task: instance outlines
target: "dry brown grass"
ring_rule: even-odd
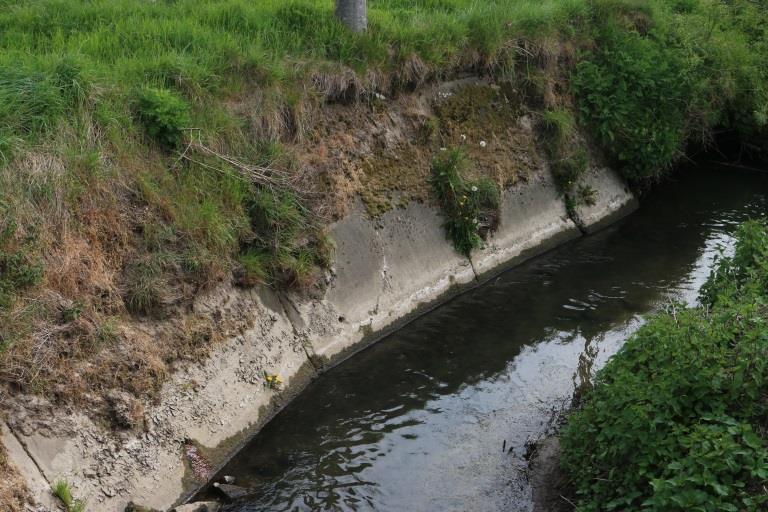
[[[4,512],[23,512],[26,505],[31,503],[31,498],[28,490],[22,478],[14,467],[10,463],[7,458],[7,454],[1,442],[0,444],[0,509]]]
[[[175,360],[203,358],[211,343],[220,337],[210,325],[207,333],[178,300],[174,300],[173,320],[161,322],[133,317],[126,311],[122,289],[125,264],[146,252],[135,226],[145,221],[164,222],[162,209],[152,210],[137,196],[136,177],[158,161],[153,155],[135,155],[111,148],[89,151],[66,158],[58,148],[76,146],[64,132],[62,138],[28,152],[0,172],[0,187],[10,192],[2,197],[11,199],[10,207],[19,230],[16,237],[25,237],[31,225],[36,235],[36,249],[45,270],[41,284],[21,295],[11,309],[0,310],[0,339],[6,347],[0,351],[0,395],[12,396],[18,392],[42,394],[57,402],[80,404],[93,416],[109,417],[108,396],[111,390],[124,390],[145,401],[154,399]],[[188,301],[199,288],[190,284],[177,282],[168,287]]]

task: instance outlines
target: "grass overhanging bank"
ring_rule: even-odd
[[[38,393],[54,401],[104,409],[111,390],[127,391],[138,403],[155,397],[175,360],[201,358],[222,333],[186,308],[196,294],[228,280],[243,286],[262,284],[316,292],[333,250],[322,229],[339,211],[331,205],[334,181],[313,169],[301,155],[318,140],[314,130],[332,106],[386,110],[387,102],[432,82],[473,73],[512,87],[537,126],[544,149],[569,204],[590,200],[590,192],[575,185],[595,150],[638,186],[661,175],[693,145],[710,145],[721,130],[738,131],[744,152],[764,153],[768,118],[768,13],[764,4],[745,0],[542,0],[498,0],[482,3],[465,0],[369,0],[370,30],[354,35],[334,21],[332,1],[121,1],[0,0],[0,403],[13,393]],[[492,225],[497,192],[480,180],[487,193],[479,213],[463,219],[483,226],[458,225],[458,250],[469,252]],[[135,322],[173,322],[161,345],[125,326]],[[450,128],[424,123],[424,150],[437,156]]]
[[[578,511],[617,510],[685,511],[764,510],[768,503],[768,405],[766,401],[768,385],[768,224],[754,220],[740,227],[734,256],[719,260],[701,294],[701,306],[690,308],[671,305],[666,312],[655,316],[633,336],[597,375],[594,388],[586,393],[582,406],[571,415],[562,433],[563,465],[572,479],[578,497]]]

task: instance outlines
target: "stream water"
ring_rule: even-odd
[[[219,474],[235,475],[238,485],[254,489],[254,494],[243,502],[229,505],[226,511],[339,510],[420,511],[526,511],[532,508],[524,455],[526,442],[546,432],[554,415],[569,403],[575,385],[585,374],[600,367],[643,322],[643,316],[674,300],[693,303],[717,253],[731,247],[734,228],[743,220],[765,214],[768,206],[768,175],[743,173],[701,166],[678,175],[644,198],[640,210],[612,227],[563,246],[511,270],[436,309],[320,377],[251,441]]]

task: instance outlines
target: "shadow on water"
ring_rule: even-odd
[[[584,371],[599,367],[642,322],[641,317],[673,299],[692,303],[720,246],[728,248],[735,225],[747,218],[765,214],[768,203],[768,176],[698,169],[681,174],[645,198],[638,212],[605,231],[578,240],[513,269],[429,313],[322,376],[260,432],[220,473],[236,476],[238,484],[256,490],[246,502],[230,505],[226,510],[530,510],[530,491],[523,470],[522,449],[527,441],[545,431],[552,412],[567,403],[576,384],[588,377]],[[502,453],[502,445],[513,448],[509,455]]]

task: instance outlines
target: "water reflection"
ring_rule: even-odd
[[[256,489],[248,503],[234,505],[226,510],[426,510],[530,510],[530,490],[523,475],[522,448],[527,440],[545,430],[554,410],[568,400],[575,386],[587,381],[589,374],[615,352],[626,337],[641,324],[641,316],[671,299],[693,302],[719,246],[728,247],[732,230],[741,220],[766,212],[766,176],[730,173],[726,176],[700,169],[662,187],[644,200],[640,211],[614,227],[572,243],[502,275],[425,316],[318,379],[308,390],[267,426],[222,472],[237,476],[238,484]]]

